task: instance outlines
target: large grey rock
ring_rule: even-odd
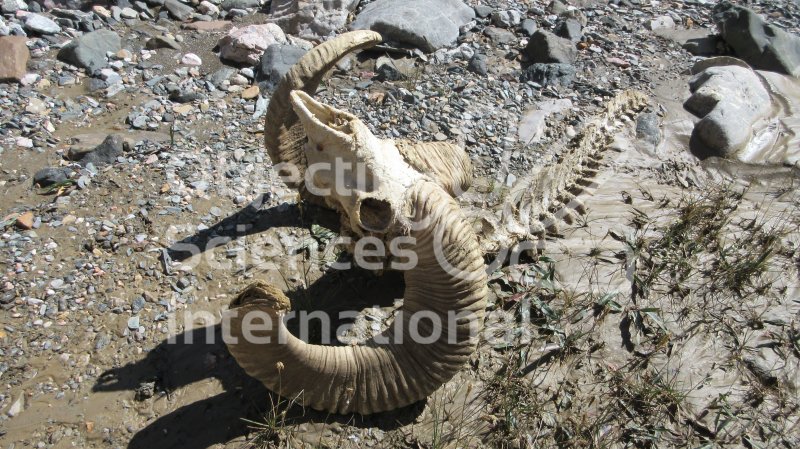
[[[736,55],[744,60],[757,69],[772,71],[800,77],[800,38],[766,22],[751,10],[726,1],[717,5],[714,9],[714,19],[725,42],[735,51]]]
[[[227,80],[236,73],[236,69],[231,67],[223,66],[223,67],[212,73],[207,76],[206,80],[214,85],[215,87],[220,88],[223,84],[223,82]]]
[[[474,73],[481,75],[488,75],[488,60],[487,56],[476,52],[473,56],[469,61],[467,66],[468,70]]]
[[[61,31],[61,27],[54,21],[42,15],[32,13],[25,16],[24,21],[24,27],[27,31],[45,35],[54,34]]]
[[[771,110],[770,95],[757,75],[750,69],[738,66],[713,66],[694,76],[690,81],[690,89],[692,96],[683,104],[687,110],[702,119],[695,125],[692,137],[707,148],[700,148],[700,156],[715,156],[732,158],[747,145],[752,136],[753,124],[768,115]]]
[[[381,33],[386,40],[410,44],[430,53],[440,48],[453,45],[458,37],[460,27],[466,24],[475,17],[475,11],[460,0],[379,0],[369,4],[360,12],[351,26],[352,29],[369,29]]]
[[[570,40],[559,37],[548,31],[538,30],[531,37],[528,44],[524,50],[524,52],[530,62],[535,63],[555,63],[570,64],[575,61],[577,55],[577,51],[574,45]]]
[[[256,75],[257,81],[266,81],[266,86],[269,90],[275,87],[283,76],[306,52],[306,50],[290,45],[282,44],[272,44],[264,52],[261,58]]]
[[[2,3],[0,3],[0,10],[5,14],[14,14],[18,10],[27,10],[28,8],[27,4],[21,0],[2,0]]]
[[[496,26],[506,28],[510,28],[519,25],[522,19],[522,15],[518,11],[514,10],[507,10],[503,11],[496,11],[491,14],[491,22]]]
[[[194,13],[194,8],[181,2],[177,0],[167,0],[164,2],[164,6],[171,16],[178,20],[184,21],[192,17]]]
[[[581,25],[577,20],[573,19],[566,19],[558,22],[555,29],[555,34],[560,37],[567,39],[573,42],[576,42],[580,40],[582,36],[582,29]]]
[[[532,19],[527,18],[522,20],[519,28],[522,34],[526,36],[531,36],[535,33],[538,28],[536,21]]]
[[[562,86],[569,86],[574,80],[576,72],[575,67],[569,64],[557,63],[537,63],[531,65],[523,70],[521,77],[521,81],[532,81],[544,87],[549,85]]]
[[[487,26],[484,30],[484,34],[495,44],[505,44],[510,43],[516,41],[516,37],[513,32],[500,28],[491,26]]]
[[[492,12],[493,12],[493,8],[487,5],[476,5],[474,8],[476,15],[480,18],[484,18],[489,17]]]
[[[33,177],[33,184],[42,187],[46,187],[66,181],[69,176],[69,170],[65,168],[57,167],[59,168],[49,167],[47,168],[41,169],[36,172]]]
[[[115,53],[121,49],[121,39],[115,32],[108,30],[98,30],[82,35],[63,47],[59,52],[57,58],[62,61],[85,69],[90,73],[100,69],[107,65],[106,53],[111,52]]]
[[[102,143],[90,151],[86,152],[76,151],[71,151],[69,155],[72,160],[77,160],[79,164],[85,166],[91,163],[96,166],[99,166],[116,163],[118,157],[123,155],[125,146],[125,140],[120,134],[111,134],[106,137]]]
[[[317,38],[330,36],[346,25],[348,17],[358,5],[361,0],[273,0],[270,9],[271,16],[286,32],[298,35],[305,38]]]

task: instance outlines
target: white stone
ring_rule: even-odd
[[[20,395],[16,401],[10,406],[6,413],[10,417],[14,417],[23,411],[24,407],[24,395]]]
[[[27,148],[33,148],[33,142],[30,138],[22,137],[18,137],[16,140],[16,145],[20,147]]]
[[[674,29],[676,25],[674,21],[671,17],[667,16],[660,16],[648,22],[648,28],[653,31],[660,30],[669,30]]]
[[[129,7],[126,7],[121,10],[120,14],[122,18],[129,19],[134,19],[138,18],[138,12],[133,9]]]
[[[182,57],[181,62],[182,64],[190,66],[198,66],[202,65],[202,61],[201,59],[198,55],[191,53],[187,53]]]
[[[203,14],[205,14],[214,17],[218,16],[220,12],[219,8],[214,4],[207,0],[203,0],[198,7],[198,11]]]
[[[31,85],[35,83],[40,79],[40,75],[35,73],[26,73],[20,80],[20,84],[23,86],[27,86]]]

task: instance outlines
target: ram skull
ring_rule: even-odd
[[[455,375],[474,351],[483,319],[487,290],[485,268],[477,237],[453,197],[469,187],[472,165],[464,151],[452,144],[398,142],[377,138],[356,116],[313,100],[312,96],[325,72],[347,53],[380,42],[380,35],[370,31],[358,31],[341,35],[311,50],[288,72],[273,95],[266,119],[265,136],[268,152],[289,185],[299,190],[305,199],[323,203],[341,213],[344,231],[360,236],[376,236],[386,241],[404,236],[418,260],[405,274],[404,304],[387,330],[357,346],[332,346],[307,344],[289,333],[282,319],[291,307],[288,298],[277,288],[257,281],[235,297],[224,319],[230,324],[229,350],[246,372],[282,396],[294,398],[315,409],[339,413],[372,413],[394,409],[422,400]],[[267,316],[274,325],[267,329],[248,329],[248,316]]]

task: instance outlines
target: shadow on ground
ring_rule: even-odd
[[[156,418],[135,434],[128,445],[129,449],[189,447],[202,448],[229,441],[252,433],[252,425],[245,421],[264,422],[268,414],[276,411],[271,405],[286,403],[244,373],[231,356],[222,340],[222,331],[219,324],[190,330],[162,342],[139,361],[104,372],[94,387],[95,391],[140,391],[143,385],[155,383],[155,396],[166,395],[168,401],[179,401],[188,386],[214,378],[222,385],[222,393],[181,406],[169,413]],[[343,310],[359,310],[371,306],[389,306],[403,294],[404,285],[401,273],[389,273],[379,276],[364,270],[354,269],[345,271],[330,271],[306,288],[287,292],[295,310],[324,311],[335,317]],[[220,245],[228,240],[264,231],[275,226],[302,226],[305,222],[297,205],[275,207],[260,212],[257,201],[208,229],[186,238],[172,246],[168,251],[172,260],[182,260]],[[359,427],[374,427],[390,430],[413,422],[425,408],[424,401],[399,410],[369,416],[351,415],[333,415],[306,409],[296,405],[278,407],[277,412],[286,411],[285,425],[294,425],[309,422],[341,423]],[[314,209],[312,217],[316,223],[320,217],[331,219],[325,210]],[[331,333],[347,321],[334,321]],[[322,335],[312,333],[309,338],[312,342]]]
[[[235,239],[263,232],[275,227],[308,227],[312,222],[330,229],[339,229],[339,216],[332,210],[313,205],[284,204],[262,210],[263,196],[258,198],[237,212],[225,218],[213,226],[181,240],[170,246],[166,251],[167,256],[174,261],[183,261],[191,257],[224,245]]]

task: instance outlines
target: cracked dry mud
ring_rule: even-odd
[[[642,114],[619,116],[594,185],[580,196],[587,212],[536,241],[539,251],[510,265],[490,264],[490,291],[482,340],[465,368],[426,400],[398,410],[368,416],[327,414],[304,409],[274,395],[241,370],[222,343],[216,323],[233,298],[255,279],[286,290],[296,310],[361,311],[342,342],[358,342],[386,328],[403,296],[402,273],[329,269],[342,248],[331,247],[339,219],[314,206],[297,206],[297,196],[271,171],[255,101],[235,89],[179,106],[145,84],[142,72],[135,72],[124,91],[110,98],[90,93],[86,76],[73,85],[58,86],[58,76],[77,74],[55,59],[56,48],[45,51],[28,68],[53,82],[49,85],[2,85],[4,107],[0,145],[3,285],[0,321],[0,447],[89,447],[170,448],[307,447],[378,448],[707,446],[794,447],[800,445],[798,389],[800,385],[800,212],[797,134],[785,133],[777,119],[766,124],[763,164],[696,158],[689,149],[695,118],[683,109],[694,59],[680,43],[712,31],[711,1],[601,2],[568,1],[589,15],[590,47],[579,49],[576,80],[571,87],[539,88],[519,80],[522,33],[513,28],[517,41],[502,44],[484,34],[492,18],[481,19],[461,38],[483,50],[491,62],[488,77],[467,71],[467,59],[414,58],[413,71],[400,81],[372,79],[381,51],[361,53],[348,70],[335,70],[314,98],[359,116],[377,136],[433,141],[441,136],[466,148],[475,166],[474,186],[460,200],[463,210],[499,211],[532,169],[553,164],[614,95],[630,88],[645,92],[659,138],[635,132]],[[40,168],[66,165],[64,154],[97,146],[112,132],[131,140],[123,158],[94,172],[76,170],[85,183],[49,190],[32,187],[32,177]],[[174,73],[181,55],[189,50],[203,59],[197,74],[181,73],[179,79],[196,79],[223,66],[212,48],[224,32],[194,33],[166,19],[158,24],[185,38],[182,53],[162,48],[153,54],[151,75]],[[127,117],[154,99],[176,119],[145,131],[132,129]],[[752,7],[796,33],[800,16],[796,2],[751,2]],[[773,105],[796,130],[797,81],[765,74],[785,96]],[[547,30],[552,25],[545,2],[481,2],[495,11],[518,9]],[[127,47],[137,55],[154,22],[138,20],[116,26]],[[537,130],[520,130],[526,111],[560,106]],[[643,24],[668,14],[681,19],[675,29],[650,31]],[[9,124],[22,116],[33,121],[23,135],[35,141],[34,149],[15,144],[24,131]],[[25,111],[34,97],[49,102],[45,112]],[[33,230],[21,229],[17,218],[31,211]],[[262,23],[264,11],[245,16],[244,23]],[[614,57],[637,63],[628,69],[608,61]]]

